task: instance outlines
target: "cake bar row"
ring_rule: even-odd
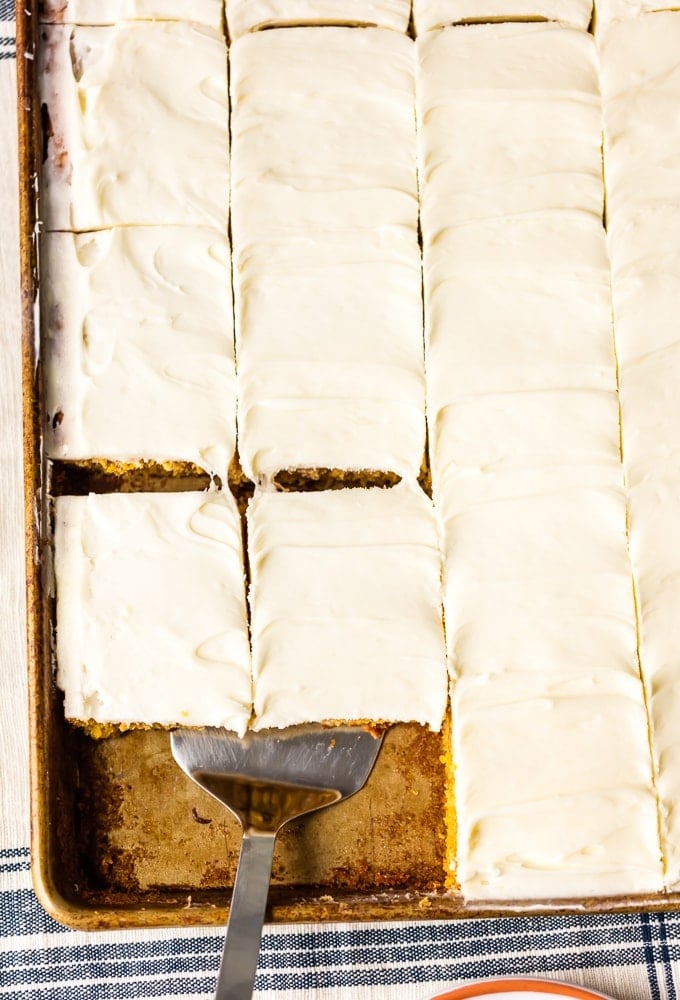
[[[345,721],[412,719],[437,728],[443,720],[447,686],[440,594],[438,535],[431,504],[418,488],[403,483],[390,490],[346,490],[300,494],[256,492],[247,514],[252,650],[252,666],[248,641],[239,519],[229,494],[121,494],[58,498],[55,515],[58,682],[65,689],[67,717],[100,721],[226,725],[240,732],[312,720]],[[467,898],[550,898],[655,891],[662,887],[661,861],[644,717],[636,698],[634,676],[545,677],[526,675],[521,698],[508,676],[492,683],[483,677],[461,687],[454,710],[455,750],[475,748],[455,758],[456,821],[466,828],[475,810],[492,810],[494,830],[477,821],[476,838],[498,865],[485,886],[467,879],[468,854],[461,850],[450,860]],[[510,808],[520,793],[522,809]]]
[[[98,724],[216,725],[240,732],[312,721],[391,722],[410,719],[436,730],[442,726],[447,699],[447,680],[441,608],[439,543],[432,504],[419,488],[403,483],[391,490],[359,489],[300,494],[257,492],[248,507],[247,526],[253,666],[249,646],[240,517],[230,493],[113,494],[55,499],[55,564],[57,595],[57,682],[65,693],[66,718]]]
[[[465,895],[493,899],[500,878],[509,896],[530,895],[533,879],[556,898],[566,892],[606,894],[613,888],[604,850],[584,851],[574,817],[595,817],[608,830],[620,830],[638,864],[627,873],[632,885],[662,884],[657,849],[657,810],[649,753],[646,705],[637,656],[636,616],[626,533],[626,501],[619,449],[619,412],[603,204],[597,55],[590,35],[554,25],[509,25],[435,33],[420,42],[419,107],[430,455],[435,502],[443,524],[445,613],[449,656],[454,679],[452,706],[457,815],[457,876]],[[633,831],[624,820],[628,810],[639,817]]]
[[[616,390],[610,341],[601,334],[611,307],[602,229],[601,108],[594,46],[590,35],[552,24],[480,26],[433,33],[417,42],[381,29],[297,29],[248,35],[231,47],[233,165],[229,167],[226,50],[222,37],[188,24],[167,22],[109,28],[46,27],[43,57],[49,140],[43,178],[43,329],[47,352],[47,449],[57,459],[192,461],[225,480],[237,442],[243,469],[256,482],[285,470],[330,469],[417,477],[424,455],[426,370],[431,437],[438,439],[439,383],[447,394],[468,384],[506,392],[509,379],[543,387]],[[505,336],[497,317],[515,291],[517,261],[534,259],[533,284],[524,276],[523,344]],[[426,279],[427,366],[423,355],[419,223],[426,243],[439,246],[428,258]],[[227,238],[231,187],[237,381]],[[113,422],[111,398],[125,386],[125,415]],[[421,123],[417,137],[414,120],[416,62]],[[524,58],[533,70],[518,88]],[[415,154],[421,158],[419,190]]]
[[[680,104],[680,13],[658,13],[635,22],[620,22],[607,34],[602,52],[608,244],[611,258],[614,320],[620,377],[622,456],[627,481],[630,545],[640,622],[640,656],[648,693],[654,761],[661,808],[661,827],[666,849],[668,870],[677,881],[680,874],[680,669],[680,401],[677,390],[680,368],[679,306],[680,302],[680,133],[678,111]]]
[[[477,23],[485,21],[548,20],[588,29],[593,13],[593,0],[277,0],[276,0],[226,0],[226,20],[231,40],[257,29],[288,26],[334,25],[377,26],[406,32],[412,19],[417,34],[458,23]],[[220,29],[223,17],[224,0],[192,0],[190,12],[180,0],[42,0],[41,19],[44,23],[111,24],[123,20],[186,20]],[[598,26],[609,21],[635,17],[646,12],[673,8],[673,0],[658,3],[653,0],[594,0]]]

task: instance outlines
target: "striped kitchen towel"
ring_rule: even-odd
[[[0,0],[0,61],[6,61],[15,58],[14,4],[12,0]]]
[[[269,929],[265,932],[256,987],[256,996],[296,1000],[323,1000],[420,1000],[450,984],[486,976],[533,974],[591,986],[622,1000],[675,999],[680,958],[680,915],[644,914],[417,923],[311,926]],[[30,887],[30,858],[26,847],[0,850],[0,996],[88,1000],[126,1000],[135,998],[210,997],[214,986],[222,939],[221,931],[127,932],[89,935],[66,930],[44,914]]]

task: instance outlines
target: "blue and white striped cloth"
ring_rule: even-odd
[[[222,930],[131,931],[89,935],[60,927],[43,912],[31,888],[29,848],[26,699],[24,644],[21,443],[19,368],[19,294],[16,191],[15,37],[12,0],[0,0],[0,688],[0,996],[57,1000],[134,1000],[138,998],[199,998],[212,996],[222,942]],[[278,927],[265,931],[257,984],[257,996],[296,1000],[423,1000],[446,986],[484,976],[515,975],[544,976],[586,985],[622,1000],[675,1000],[680,982],[680,914],[517,919],[512,920]]]
[[[362,998],[369,1000],[419,1000],[451,984],[485,976],[536,975],[587,985],[623,1000],[670,1000],[675,999],[680,969],[680,915],[645,914],[446,922],[316,926],[268,929],[265,933],[256,985],[257,997],[339,1000]],[[134,932],[86,935],[61,928],[43,912],[30,888],[29,853],[24,847],[0,850],[0,996],[88,1000],[128,1000],[145,997],[162,998],[209,997],[214,986],[222,940],[221,931]]]
[[[15,58],[15,48],[14,25],[13,19],[14,15],[14,5],[13,0],[0,0],[0,60],[7,60]]]

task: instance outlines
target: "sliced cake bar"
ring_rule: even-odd
[[[437,527],[431,502],[417,486],[403,482],[391,489],[353,489],[306,493],[257,492],[248,510],[255,728],[280,727],[307,721],[391,722],[412,720],[436,729],[441,728],[448,694],[441,609],[440,562]]]
[[[39,73],[46,149],[41,188],[41,217],[47,230],[86,231],[120,225],[208,225],[226,233],[228,213],[228,102],[226,41],[217,30],[184,22],[160,21],[156,22],[123,22],[107,27],[52,25],[42,26]]]
[[[240,520],[231,495],[187,492],[168,494],[118,494],[60,497],[55,500],[55,570],[57,597],[57,685],[65,692],[65,717],[84,724],[205,725],[223,726],[243,734],[251,714],[251,675]]]
[[[189,462],[220,476],[224,485],[235,450],[236,424],[236,395],[229,251],[225,236],[207,227],[120,228],[80,234],[53,232],[41,236],[42,320],[46,391],[46,440],[49,457],[67,459],[99,459],[128,462],[149,461]]]
[[[238,418],[240,456],[245,471],[255,482],[289,469],[373,470],[416,477],[425,451],[424,372],[415,142],[413,41],[391,30],[340,28],[292,28],[245,35],[232,45],[232,219],[239,403]]]

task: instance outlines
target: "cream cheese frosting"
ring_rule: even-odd
[[[630,517],[630,546],[639,606],[640,658],[651,709],[651,736],[660,800],[666,886],[677,890],[680,884],[680,741],[677,730],[680,683],[677,656],[680,634],[677,609],[680,598],[680,406],[677,389],[680,372],[680,344],[677,321],[680,298],[680,138],[676,112],[680,101],[680,13],[653,13],[603,26],[600,34],[604,111],[608,233],[611,257],[615,336],[620,366],[623,456],[629,491]]]
[[[522,673],[492,677],[467,677],[457,682],[453,704],[459,862],[457,875],[466,898],[484,900],[559,899],[655,892],[663,888],[655,796],[652,784],[644,702],[639,678],[615,670],[589,675]]]
[[[680,85],[680,57],[679,53],[680,23],[677,12],[648,14],[632,21],[623,21],[610,25],[600,36],[600,54],[605,124],[605,161],[608,223],[618,228],[637,216],[643,205],[645,210],[668,205],[677,210],[680,197],[680,167],[675,160],[677,96]],[[612,259],[615,269],[623,240],[611,238]]]
[[[46,400],[46,445],[49,457],[67,459],[103,458],[124,461],[190,461],[221,477],[224,484],[236,445],[236,394],[229,250],[225,237],[210,228],[168,227],[120,228],[81,234],[54,232],[41,235],[41,308]]]
[[[598,35],[612,21],[620,20],[637,19],[649,13],[675,11],[679,9],[678,0],[595,0],[595,24]]]
[[[480,476],[476,491],[464,480],[459,497],[458,482],[451,476],[439,504],[444,525],[444,604],[451,669],[460,676],[506,674],[535,671],[543,676],[562,673],[589,676],[607,669],[638,676],[636,624],[630,565],[626,545],[626,508],[623,490],[567,487],[552,478],[547,466],[528,483],[520,477],[517,489],[511,477],[492,473]]]
[[[459,23],[528,21],[550,21],[561,22],[584,30],[588,28],[591,19],[593,7],[592,0],[413,0],[413,14],[417,34]]]
[[[424,260],[428,411],[430,428],[436,426],[439,411],[455,398],[473,393],[571,389],[616,390],[616,374],[612,352],[610,279],[602,224],[591,217],[565,211],[496,219],[448,229],[433,236],[424,228]],[[436,466],[436,452],[430,451],[431,460]]]
[[[354,471],[368,469],[415,477],[421,466],[425,442],[423,350],[415,138],[413,41],[390,30],[327,27],[273,30],[240,37],[231,49],[232,141],[232,219],[239,395],[238,420],[240,457],[247,475],[256,481],[285,469],[319,467]]]
[[[409,23],[411,12],[411,0],[227,0],[227,18],[230,37],[234,39],[247,32],[264,28],[291,26],[335,25],[362,26],[370,25],[405,32]]]
[[[603,205],[601,157],[601,113],[596,49],[592,37],[581,31],[550,23],[522,24],[509,23],[456,27],[425,35],[417,41],[417,99],[420,124],[419,143],[423,228],[430,239],[447,227],[466,224],[475,220],[556,209],[588,213],[601,220]]]
[[[356,489],[308,493],[280,493],[257,491],[247,513],[251,583],[250,597],[254,678],[255,728],[282,727],[305,721],[416,721],[438,730],[442,723],[448,696],[441,605],[438,533],[432,504],[415,483],[403,482],[391,489]]]
[[[240,243],[254,243],[260,238],[293,231],[304,235],[308,225],[331,231],[358,228],[370,230],[389,225],[417,227],[418,209],[414,115],[414,43],[409,38],[388,30],[328,27],[273,30],[244,36],[231,45],[232,150],[232,198],[234,227],[241,231]]]
[[[46,157],[42,170],[41,217],[46,229],[87,231],[120,225],[208,225],[226,232],[228,209],[228,102],[226,41],[218,31],[188,23],[168,22],[123,22],[107,27],[55,25],[41,27],[39,78],[45,119]]]
[[[604,195],[601,172],[601,116],[596,54],[592,38],[571,28],[553,24],[502,24],[450,28],[418,39],[417,93],[424,263],[429,426],[436,427],[440,411],[459,395],[553,389],[616,390],[616,372],[612,354],[610,276],[602,220]],[[436,478],[437,446],[430,450]]]
[[[219,30],[222,24],[223,12],[223,0],[191,0],[190,6],[183,0],[40,0],[40,20],[44,23],[62,23],[88,25],[105,25],[127,20],[180,20],[196,22]]]
[[[57,596],[57,683],[65,695],[65,712],[68,719],[106,723],[144,723],[223,726],[243,734],[251,713],[251,677],[240,522],[235,503],[229,494],[182,493],[140,493],[58,497],[55,502],[55,569]]]
[[[677,612],[680,600],[680,573],[677,554],[680,548],[680,534],[678,512],[680,508],[680,472],[675,462],[662,471],[657,467],[644,482],[630,490],[630,532],[631,556],[635,573],[640,613],[640,649],[642,666],[647,686],[652,720],[652,744],[657,772],[657,783],[661,805],[661,820],[667,887],[677,890],[680,885],[680,811],[678,807],[680,778],[680,739],[677,722],[680,705],[680,678],[677,652],[680,647],[680,623]]]

